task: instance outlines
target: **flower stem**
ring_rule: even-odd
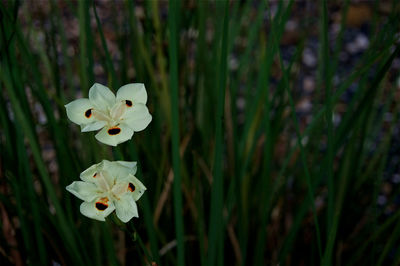
[[[134,241],[137,240],[145,255],[148,261],[152,263],[154,262],[153,258],[145,246],[133,223],[134,222],[131,222],[127,225],[129,225],[131,230],[132,230],[132,233],[130,233],[129,230],[128,228],[128,231],[132,237],[133,236],[132,240]]]
[[[149,262],[153,265],[154,260],[153,259],[153,258],[145,246],[132,221],[126,224],[122,223],[114,214],[111,219],[116,226],[120,229],[127,233],[131,239],[134,243],[138,242],[148,262]]]

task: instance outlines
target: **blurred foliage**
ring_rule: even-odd
[[[400,265],[399,181],[400,152],[399,121],[399,6],[398,1],[245,1],[72,1],[68,0],[26,1],[0,1],[0,228],[0,263],[22,265],[129,265],[133,264],[182,265]],[[136,133],[131,141],[112,148],[96,142],[93,132],[84,134],[66,118],[64,104],[80,97],[87,97],[88,90],[95,81],[116,89],[132,81],[145,83],[149,97],[149,108],[154,120],[145,131]],[[138,203],[140,217],[125,225],[111,215],[105,223],[88,219],[79,213],[80,201],[65,190],[65,186],[78,179],[80,172],[103,159],[138,161],[139,169],[137,176],[149,189]]]

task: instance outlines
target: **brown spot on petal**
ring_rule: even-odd
[[[92,109],[88,109],[85,113],[85,117],[88,118],[90,118],[92,115]]]
[[[112,127],[114,128],[110,128],[108,131],[108,134],[111,135],[116,135],[120,133],[121,131],[122,130],[118,127]]]
[[[131,107],[133,105],[132,101],[128,100],[125,101],[125,102],[128,107]]]
[[[108,204],[100,202],[96,202],[96,206],[95,204],[96,208],[100,211],[103,211],[108,208]]]
[[[136,188],[132,183],[129,183],[128,188],[129,191],[134,192]]]
[[[98,210],[103,211],[108,208],[108,201],[109,201],[107,197],[103,197],[105,198],[100,198],[95,204],[95,206]]]

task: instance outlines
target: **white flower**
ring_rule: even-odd
[[[106,217],[115,210],[118,218],[123,222],[127,222],[134,217],[138,217],[138,212],[136,202],[146,190],[145,186],[133,175],[136,173],[137,167],[136,162],[117,161],[113,162],[103,160],[101,163],[93,165],[80,174],[81,181],[75,181],[65,188],[70,192],[80,199],[84,201],[80,207],[81,213],[87,217],[101,221],[105,221]]]
[[[144,84],[138,83],[127,84],[121,87],[117,92],[116,96],[112,93],[110,89],[100,84],[96,83],[89,89],[89,99],[85,98],[75,100],[65,106],[68,118],[73,122],[80,125],[82,132],[94,131],[101,129],[95,136],[97,140],[105,144],[113,146],[131,139],[135,131],[140,131],[146,128],[149,123],[151,122],[152,118],[146,106],[147,99],[147,95]]]

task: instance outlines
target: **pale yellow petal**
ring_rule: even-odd
[[[133,175],[136,174],[137,168],[137,162],[135,161],[130,162],[126,161],[117,161],[115,162],[125,167],[130,169],[129,173]]]
[[[152,117],[149,112],[147,107],[143,104],[137,104],[132,106],[132,108],[127,109],[123,116],[121,121],[129,127],[135,131],[139,131],[143,130],[148,126],[152,119]]]
[[[136,171],[137,167],[136,166],[136,162],[112,161],[114,162],[107,162],[104,164],[104,168],[108,173],[114,177],[113,182],[116,178],[118,182],[120,180],[124,180],[131,174],[133,175]]]
[[[100,198],[90,202],[83,202],[80,206],[80,210],[82,214],[90,218],[101,221],[105,221],[105,217],[106,217],[115,210],[115,206],[111,200],[109,200],[106,202]]]
[[[106,161],[108,162],[107,160],[103,160],[103,161],[97,164],[95,164],[91,166],[81,173],[80,176],[81,180],[88,182],[96,183],[95,182],[96,174],[103,169],[104,162]]]
[[[79,181],[74,181],[73,183],[66,187],[67,191],[68,191],[80,199],[88,202],[92,201],[98,197],[99,197],[101,193],[95,184],[87,182]]]
[[[134,217],[139,217],[136,203],[130,194],[126,194],[123,196],[118,200],[114,201],[116,212],[117,217],[123,222],[126,223]]]
[[[133,106],[134,105],[138,103],[146,104],[147,100],[147,93],[144,84],[140,83],[131,83],[121,87],[117,92],[117,96],[116,97],[117,101],[123,101],[127,100],[132,102]]]
[[[111,108],[115,103],[115,96],[111,90],[105,86],[98,83],[96,83],[90,88],[89,93],[89,99],[91,102],[96,108],[97,109],[101,110],[106,111]]]
[[[98,130],[102,128],[106,125],[106,122],[104,121],[97,121],[89,124],[81,125],[81,130],[82,132],[86,132]]]
[[[69,103],[69,104],[65,105],[67,115],[70,120],[75,123],[79,125],[81,125],[82,129],[87,125],[91,124],[98,121],[93,115],[93,110],[94,106],[90,101],[89,99],[83,98],[82,99],[78,99]],[[85,130],[88,131],[90,130]]]
[[[99,141],[103,143],[111,146],[115,146],[132,138],[134,131],[130,128],[124,124],[120,124],[119,126],[111,127],[105,127],[99,132],[95,135],[95,138]]]
[[[146,190],[146,188],[141,181],[136,178],[135,176],[131,175],[129,175],[127,180],[126,181],[128,182],[128,186],[127,189],[131,195],[132,195],[135,201],[139,200]]]

